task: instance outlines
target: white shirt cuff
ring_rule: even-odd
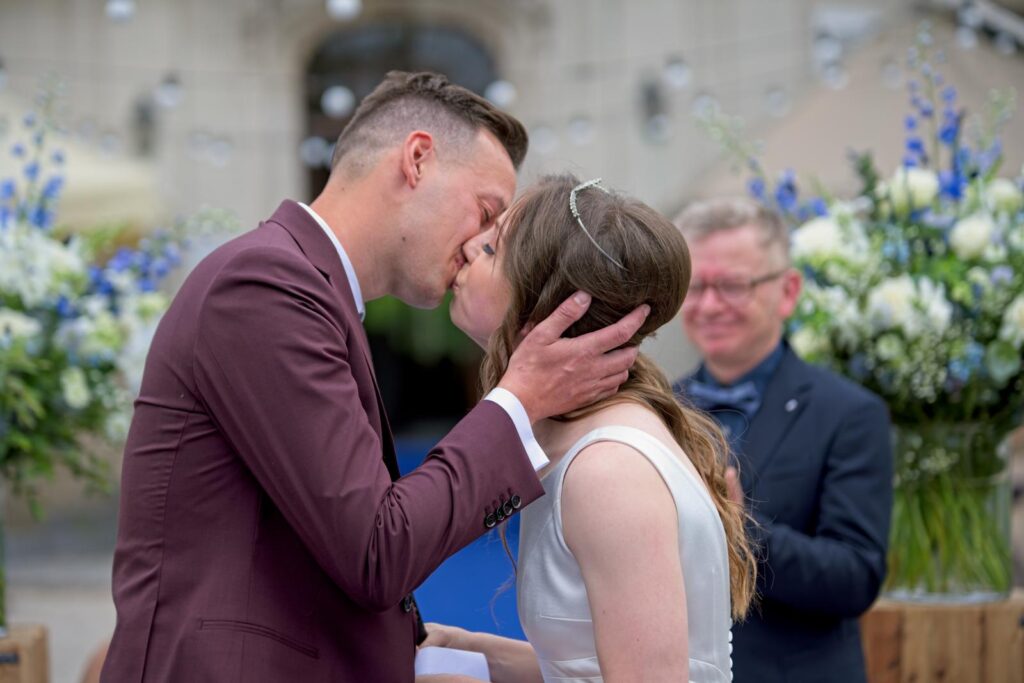
[[[535,438],[528,416],[518,398],[508,390],[496,386],[483,398],[495,403],[503,409],[512,420],[526,452],[535,470],[539,471],[548,465],[550,461]]]

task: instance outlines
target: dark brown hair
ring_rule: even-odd
[[[594,246],[570,212],[569,194],[579,181],[572,176],[551,176],[540,181],[512,205],[499,234],[502,265],[512,290],[510,307],[499,330],[493,336],[482,367],[482,384],[485,391],[495,387],[506,369],[520,330],[528,323],[539,323],[578,289],[591,293],[593,300],[585,316],[568,329],[567,336],[576,336],[612,324],[643,303],[652,307],[649,317],[627,346],[634,346],[677,315],[686,294],[691,272],[689,251],[681,232],[657,212],[640,201],[591,187],[576,194],[580,218],[598,244],[625,268],[621,268]],[[641,354],[615,396],[560,418],[570,420],[589,415],[610,404],[629,401],[647,406],[661,418],[701,476],[721,517],[728,545],[733,616],[739,619],[745,614],[754,594],[756,563],[745,532],[746,512],[729,499],[725,478],[728,444],[716,422],[705,414],[677,401],[665,376],[653,361]]]
[[[485,99],[462,87],[451,83],[445,76],[436,73],[391,71],[377,87],[363,99],[338,139],[332,159],[332,171],[343,161],[357,173],[383,149],[399,143],[412,131],[421,129],[456,147],[465,147],[481,128],[491,132],[506,150],[517,171],[527,153],[528,137],[524,127],[517,119],[499,109]]]

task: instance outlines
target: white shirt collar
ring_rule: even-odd
[[[335,234],[323,219],[310,207],[304,203],[298,202],[299,206],[306,210],[323,230],[331,241],[338,253],[348,280],[348,281],[361,322],[365,317],[365,305],[355,270],[346,252]]]

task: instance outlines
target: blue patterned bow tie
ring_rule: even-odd
[[[707,412],[713,412],[723,410],[733,410],[743,414],[748,420],[754,416],[761,404],[761,398],[753,381],[748,381],[732,387],[719,387],[700,382],[692,379],[686,384],[685,389],[688,396],[697,407]]]

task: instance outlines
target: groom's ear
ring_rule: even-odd
[[[403,143],[401,157],[401,171],[405,181],[410,188],[415,188],[421,180],[428,164],[434,159],[435,151],[433,138],[428,132],[417,130],[409,134]]]

